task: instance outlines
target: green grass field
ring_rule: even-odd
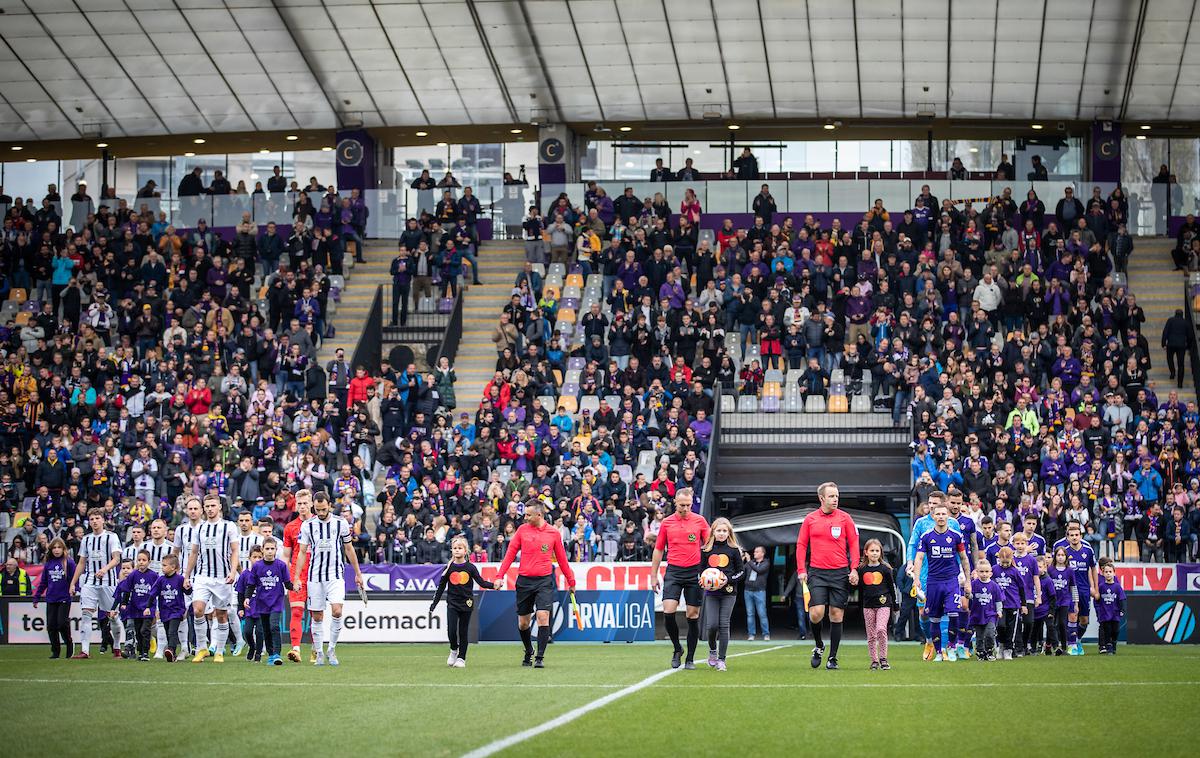
[[[620,691],[666,669],[670,654],[667,645],[554,645],[544,670],[520,668],[518,645],[474,645],[466,670],[446,669],[444,646],[341,645],[339,669],[290,664],[277,669],[230,658],[223,665],[113,660],[49,661],[44,647],[0,648],[0,687],[8,726],[0,755],[173,756],[232,750],[240,755],[461,756],[612,694],[621,697],[500,752],[503,756],[726,755],[777,755],[799,751],[821,755],[915,755],[937,750],[922,723],[959,724],[983,741],[995,733],[1008,745],[1020,734],[1020,750],[1027,755],[1195,755],[1195,730],[1200,724],[1194,702],[1200,687],[1200,651],[1191,647],[1122,647],[1118,656],[1030,658],[1009,662],[923,663],[916,645],[893,645],[891,672],[869,672],[865,645],[849,643],[841,653],[842,671],[811,670],[805,643],[734,643],[727,673],[701,669],[671,673],[629,694]]]

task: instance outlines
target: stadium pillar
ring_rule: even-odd
[[[580,156],[586,145],[583,139],[578,137],[570,128],[562,124],[553,124],[539,127],[538,168],[539,181],[542,186],[560,184],[581,182]]]
[[[337,186],[339,190],[348,189],[373,190],[377,188],[376,177],[376,142],[366,129],[347,129],[336,132],[335,139],[336,170]]]
[[[1090,181],[1110,183],[1117,183],[1121,182],[1122,132],[1120,123],[1109,121],[1096,121],[1092,123],[1091,136],[1091,168]]]

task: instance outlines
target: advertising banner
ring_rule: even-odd
[[[568,592],[559,591],[556,595],[552,613],[552,635],[555,641],[570,642],[630,642],[653,641],[655,634],[654,594],[646,590],[605,591],[576,591],[576,596],[583,628],[579,627],[571,610]],[[519,641],[515,603],[515,591],[500,592],[486,592],[481,595],[477,615],[480,641]]]
[[[443,601],[431,612],[428,607],[431,598],[415,599],[371,599],[365,606],[360,600],[348,598],[343,609],[343,626],[339,642],[434,642],[443,643],[447,642],[446,619],[446,605]],[[471,633],[472,642],[478,634]]]
[[[1136,644],[1200,644],[1200,636],[1196,629],[1196,618],[1200,611],[1200,595],[1193,593],[1156,593],[1131,595],[1127,597],[1126,613],[1126,629],[1128,642]]]
[[[48,644],[48,636],[46,630],[46,605],[41,602],[35,610],[31,601],[20,601],[10,600],[5,603],[4,628],[7,644]],[[71,604],[69,620],[73,640],[79,641],[82,622],[81,605],[77,602]],[[90,625],[94,640],[99,640],[99,626],[94,618]]]

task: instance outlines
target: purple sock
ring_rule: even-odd
[[[931,619],[931,628],[933,645],[936,653],[940,654],[942,650],[942,639],[941,628],[939,619]]]
[[[1068,645],[1075,645],[1078,641],[1078,623],[1075,621],[1068,621],[1067,630]]]
[[[949,616],[948,639],[948,646],[952,648],[956,647],[959,638],[958,619],[957,614],[952,614]]]

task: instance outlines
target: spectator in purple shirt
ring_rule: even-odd
[[[659,289],[659,293],[658,297],[660,301],[665,300],[669,301],[670,309],[677,310],[682,309],[685,302],[686,296],[682,286],[675,277],[674,272],[668,271],[666,274],[666,280]]]

